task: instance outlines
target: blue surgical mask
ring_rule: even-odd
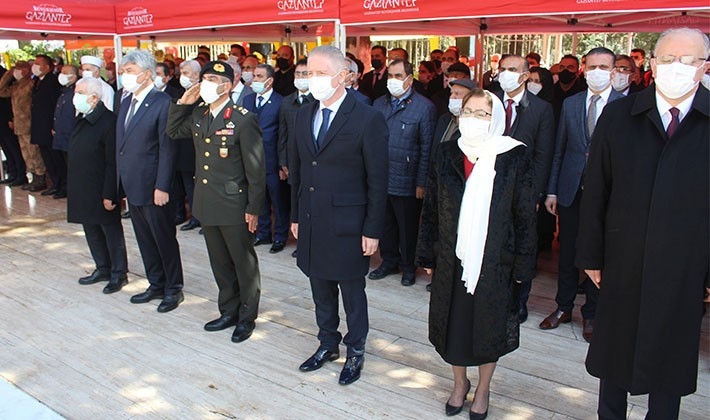
[[[80,113],[84,114],[88,114],[92,109],[92,105],[88,103],[88,99],[90,95],[87,95],[79,93],[75,93],[73,97],[73,104],[76,110]]]
[[[258,94],[261,94],[265,92],[266,88],[266,82],[254,81],[253,80],[251,87],[254,92]]]

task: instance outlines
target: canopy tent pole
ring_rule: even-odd
[[[122,51],[122,40],[120,35],[114,35],[114,54],[117,66],[120,65],[123,56]],[[120,77],[116,77],[117,86],[119,89],[123,87],[122,86]]]
[[[335,42],[335,46],[341,50],[344,55],[347,50],[346,30],[344,25],[341,24],[340,19],[335,19],[334,24]]]

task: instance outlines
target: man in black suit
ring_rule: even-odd
[[[384,46],[378,45],[371,48],[371,62],[373,70],[365,74],[359,84],[359,89],[362,94],[369,96],[372,101],[387,93],[387,81],[388,77],[387,72],[387,50]]]
[[[320,345],[317,351],[300,366],[300,371],[313,371],[338,358],[341,339],[347,347],[347,359],[339,378],[340,385],[346,385],[358,380],[363,366],[368,323],[365,277],[369,267],[369,258],[375,252],[384,229],[384,218],[387,196],[388,150],[388,129],[382,114],[347,94],[344,86],[347,73],[343,54],[335,47],[324,46],[313,49],[308,60],[309,84],[311,93],[319,101],[304,106],[298,111],[295,128],[296,136],[289,150],[292,194],[291,232],[299,239],[298,266],[310,280],[319,332]],[[349,331],[343,339],[339,331],[338,289],[342,296]]]
[[[116,160],[119,189],[124,191],[130,205],[132,222],[150,286],[146,291],[130,298],[132,303],[146,303],[154,299],[162,299],[157,311],[165,313],[176,308],[183,299],[183,274],[174,221],[174,209],[167,205],[170,200],[169,194],[175,170],[176,144],[167,136],[166,127],[170,97],[154,88],[156,59],[145,50],[135,50],[128,53],[122,61],[123,72],[122,81],[124,89],[132,94],[121,105],[117,120]]]
[[[498,95],[506,111],[506,128],[504,134],[512,137],[522,142],[527,146],[525,156],[526,164],[531,168],[532,176],[538,211],[545,211],[544,202],[546,195],[547,183],[554,153],[554,115],[550,104],[527,91],[526,84],[529,74],[529,62],[523,57],[519,55],[507,55],[500,59],[498,80],[502,90]],[[520,285],[520,308],[519,313],[520,321],[524,322],[528,317],[527,303],[531,288],[531,282],[525,282]]]
[[[61,87],[53,70],[53,61],[48,55],[37,55],[31,70],[34,76],[33,83],[31,114],[31,143],[38,145],[53,187],[42,192],[44,196],[57,194],[66,184],[66,165],[60,151],[52,149],[53,135],[52,131],[54,120],[54,112],[57,101],[61,93]],[[37,183],[28,190],[35,192],[46,189],[46,183],[42,175]]]
[[[287,45],[282,45],[277,51],[277,58],[276,63],[278,69],[275,71],[273,87],[274,91],[283,96],[287,96],[296,90],[294,83],[294,73],[295,69],[294,62],[295,56],[293,48]]]

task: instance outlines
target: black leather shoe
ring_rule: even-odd
[[[193,216],[187,223],[180,227],[181,232],[182,231],[189,231],[201,226],[200,222],[196,220]]]
[[[51,188],[46,190],[40,193],[41,196],[48,196],[53,195],[59,192],[59,191],[57,188],[53,187]]]
[[[528,318],[528,310],[526,304],[521,304],[519,310],[519,321],[521,324],[525,322]]]
[[[273,254],[280,252],[284,249],[285,245],[285,243],[280,241],[275,241],[270,249],[270,251],[269,252]]]
[[[232,336],[231,341],[235,343],[243,342],[244,341],[251,337],[252,334],[255,327],[255,322],[238,322]]]
[[[209,322],[204,325],[204,329],[207,331],[218,331],[223,330],[229,327],[236,325],[238,321],[238,316],[236,315],[223,314],[220,318],[213,320]]]
[[[17,179],[15,178],[5,178],[7,179],[0,180],[0,185],[3,184],[11,184]]]
[[[27,177],[18,177],[10,183],[9,182],[10,187],[23,186],[28,185],[28,181]]]
[[[374,280],[378,280],[388,276],[389,275],[398,273],[397,267],[388,267],[383,264],[376,269],[369,273],[368,278]]]
[[[297,249],[295,250],[291,253],[291,257],[296,258],[297,258]]]
[[[271,244],[272,242],[272,240],[268,239],[256,238],[254,241],[253,245],[256,246],[267,244]]]
[[[330,351],[324,348],[319,348],[315,353],[299,366],[299,370],[304,372],[313,371],[320,369],[326,362],[333,361],[337,360],[339,357],[339,353]]]
[[[67,193],[66,190],[60,190],[56,193],[52,195],[53,199],[62,199],[67,197]]]
[[[468,393],[469,393],[471,388],[471,384],[470,380],[467,380],[468,384],[466,392],[464,396],[463,402],[465,403],[460,406],[456,406],[450,405],[448,401],[446,402],[445,407],[445,412],[447,416],[454,416],[459,414],[462,410],[464,404],[465,404],[467,397]]]
[[[169,312],[177,308],[180,303],[184,301],[184,295],[182,291],[169,295],[165,295],[162,301],[158,306],[157,311],[161,313]]]
[[[78,283],[82,285],[88,285],[96,283],[102,281],[110,281],[110,274],[106,272],[102,272],[99,270],[95,270],[91,275],[79,278]]]
[[[430,283],[425,286],[427,287],[425,287],[428,292],[431,292],[432,286],[432,284]]]
[[[104,294],[111,294],[120,291],[128,282],[127,277],[121,277],[123,278],[111,279],[109,282],[104,288],[103,291]]]
[[[121,214],[121,218],[126,219],[130,218],[131,217],[130,212],[131,211],[127,210],[122,213]]]
[[[486,419],[488,414],[488,410],[487,410],[483,413],[477,413],[470,411],[469,412],[469,416],[470,420],[482,420]]]
[[[416,280],[415,273],[413,272],[406,272],[402,274],[401,284],[404,286],[411,286],[415,284]]]
[[[348,357],[342,370],[339,379],[339,385],[347,385],[351,384],[359,379],[361,375],[361,371],[364,365],[364,355]]]
[[[204,233],[202,228],[201,227],[198,233],[198,234],[203,235]]]
[[[135,304],[139,304],[146,303],[152,300],[157,299],[163,299],[164,295],[163,291],[159,290],[155,290],[147,289],[145,292],[135,295],[130,298],[130,302]]]

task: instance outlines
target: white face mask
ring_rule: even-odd
[[[124,73],[122,77],[122,81],[124,90],[132,93],[136,91],[140,86],[137,80],[138,75],[134,74]]]
[[[538,94],[542,89],[542,84],[534,82],[529,81],[527,84],[527,90],[534,95],[538,95]]]
[[[154,79],[154,84],[157,89],[162,89],[166,84],[163,80],[163,78],[161,77],[156,77],[155,81]]]
[[[188,89],[194,85],[193,81],[188,77],[184,75],[181,75],[179,79],[179,82],[182,87],[187,90]]]
[[[23,74],[21,70],[17,69],[16,68],[13,72],[13,76],[16,80],[20,80],[23,78]]]
[[[308,79],[303,78],[301,79],[294,79],[294,85],[300,92],[304,92],[308,90],[309,86]]]
[[[459,113],[462,106],[462,98],[449,98],[448,108],[450,113],[454,115],[454,116],[458,116]]]
[[[694,80],[698,68],[691,65],[683,64],[679,62],[674,62],[670,64],[660,65],[656,65],[656,73],[654,78],[656,86],[663,95],[671,99],[676,99],[682,97],[693,89],[699,83]]]
[[[490,125],[490,121],[482,120],[477,118],[471,117],[465,118],[459,118],[459,129],[462,137],[471,138],[475,138],[484,137],[488,135]]]
[[[203,80],[200,85],[200,95],[205,102],[210,104],[216,101],[221,96],[218,92],[219,84],[207,80]]]
[[[618,73],[619,72],[612,74],[612,81],[611,79],[612,86],[615,90],[620,92],[625,91],[628,87],[630,83],[630,74]]]
[[[75,93],[72,101],[75,108],[79,113],[86,114],[92,110],[92,106],[88,103],[88,99],[90,95],[87,95],[79,93]]]
[[[242,73],[242,78],[246,84],[248,84],[252,82],[254,77],[253,72],[246,71]]]
[[[706,74],[704,74],[702,80],[701,78],[701,82],[706,89],[710,90],[710,75]]]
[[[88,70],[84,70],[83,72],[82,70],[82,77],[85,78],[93,78],[93,71]]]
[[[39,77],[40,77],[42,73],[41,74],[40,66],[37,64],[33,64],[31,68],[31,71],[34,76]]]
[[[255,93],[260,94],[264,93],[266,90],[266,82],[254,81],[251,86],[252,89]]]
[[[611,82],[611,72],[597,68],[586,72],[585,75],[589,88],[593,91],[597,91],[597,92],[605,90],[609,86]]]
[[[395,97],[400,97],[404,95],[408,90],[403,88],[404,81],[395,79],[390,77],[387,82],[387,88],[391,95]]]
[[[68,75],[66,74],[60,73],[58,76],[58,81],[62,86],[66,86],[70,83],[70,79]]]
[[[337,75],[337,74],[331,77],[327,76],[314,76],[308,79],[309,83],[309,89],[314,98],[319,101],[325,101],[331,98],[334,94],[338,87],[332,87],[331,82]]]
[[[522,83],[519,82],[521,73],[514,72],[506,71],[499,73],[498,80],[503,90],[508,93],[514,91],[520,87]]]

